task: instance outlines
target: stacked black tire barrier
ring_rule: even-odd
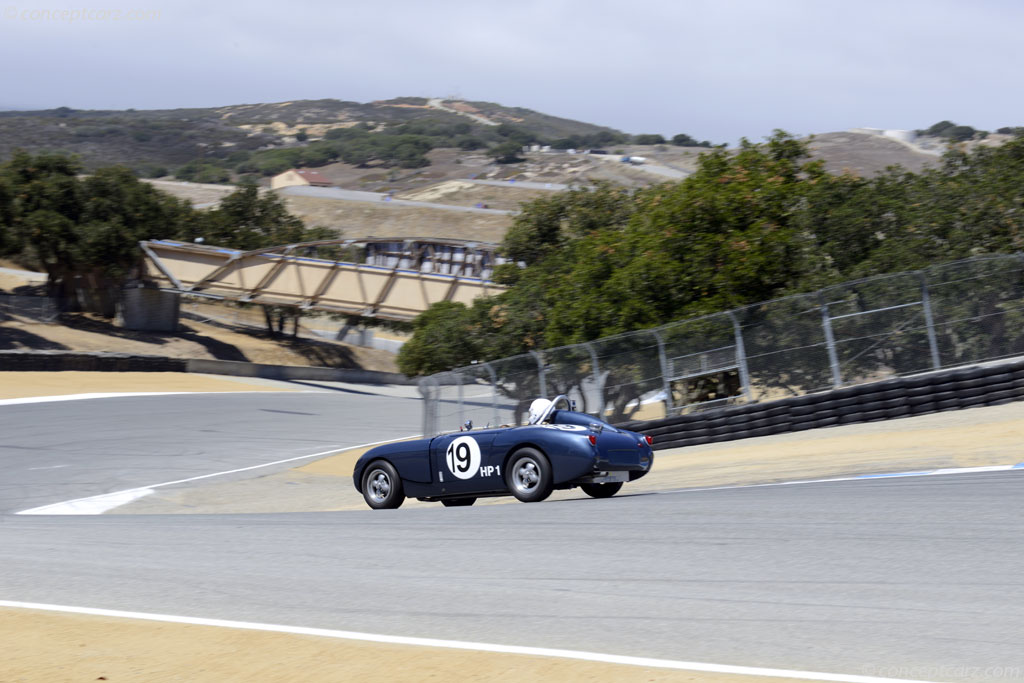
[[[0,371],[98,371],[121,372],[185,372],[187,360],[183,359],[155,356],[102,352],[34,351],[0,351]]]
[[[655,420],[627,422],[618,426],[652,436],[655,450],[697,445],[846,424],[870,422],[987,405],[997,405],[1024,399],[1024,360],[983,366],[974,366],[892,379],[768,402],[746,404]]]
[[[417,383],[403,374],[365,370],[357,368],[334,368],[303,366],[286,366],[206,359],[188,359],[104,352],[39,351],[18,350],[14,351],[0,351],[0,371],[98,371],[121,372],[183,372],[213,374],[283,380],[304,380],[346,382],[364,384],[390,384],[409,385]]]

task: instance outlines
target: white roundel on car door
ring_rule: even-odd
[[[446,452],[447,467],[454,476],[459,479],[470,479],[478,473],[481,462],[481,450],[476,440],[470,436],[462,436],[452,441]]]

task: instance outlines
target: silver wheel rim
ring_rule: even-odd
[[[386,501],[391,491],[391,480],[387,473],[382,470],[378,469],[371,472],[367,484],[367,492],[370,498],[376,503],[382,503]]]
[[[525,457],[516,462],[513,471],[513,485],[517,492],[527,494],[533,492],[539,486],[541,475],[537,462],[531,458]]]

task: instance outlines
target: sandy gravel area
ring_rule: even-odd
[[[770,683],[794,679],[734,676],[587,662],[534,656],[498,654],[425,647],[379,644],[322,637],[281,634],[220,627],[185,625],[16,609],[0,609],[0,642],[6,644],[0,679],[9,683],[82,683],[94,681],[161,683],[175,681],[194,683],[251,682],[272,683],[359,681],[431,681],[441,683],[452,681],[554,681],[570,683],[599,680],[627,683],[704,681],[710,683],[753,679]]]
[[[309,225],[317,225],[337,229],[347,238],[370,237],[399,237],[444,238],[500,242],[514,220],[511,216],[456,212],[439,209],[365,202],[346,201],[300,196],[284,196],[289,212],[300,217]]]
[[[283,383],[254,382],[250,379],[188,373],[146,372],[107,373],[66,371],[62,372],[0,372],[0,399],[6,399],[90,393],[151,392],[226,392],[249,391],[296,391]]]
[[[390,372],[397,371],[394,354],[381,350],[310,338],[269,338],[259,330],[248,331],[183,318],[176,333],[147,332],[128,330],[115,323],[90,314],[76,314],[61,317],[62,324],[37,322],[24,318],[0,320],[0,350],[56,350],[113,352],[181,358],[217,359],[282,365],[354,368]]]

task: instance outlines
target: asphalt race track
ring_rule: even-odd
[[[400,437],[417,431],[420,405],[414,399],[345,392],[317,394],[229,394],[111,399],[0,406],[0,459],[5,463],[0,498],[0,599],[505,644],[549,647],[725,664],[869,675],[894,667],[967,671],[996,666],[1024,672],[1024,470],[669,493],[461,508],[410,508],[393,511],[235,515],[14,516],[14,510],[267,462],[336,447]]]
[[[231,394],[198,394],[113,398],[0,406],[0,457],[5,469],[0,485],[0,512],[12,512],[67,500],[282,460],[315,452],[410,436],[420,431],[421,407],[419,400],[351,389],[316,393],[287,392]]]

